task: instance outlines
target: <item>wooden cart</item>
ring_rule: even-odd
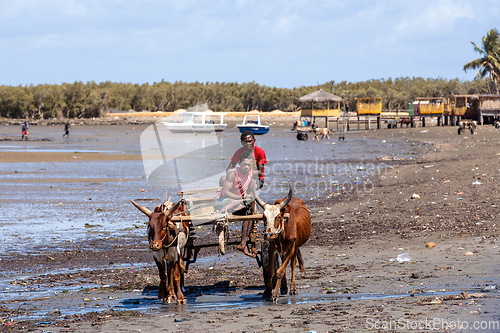
[[[265,282],[267,276],[268,254],[268,250],[269,242],[265,241],[260,242],[258,236],[258,222],[263,220],[263,214],[240,215],[220,213],[215,215],[214,207],[222,204],[219,202],[214,202],[215,195],[222,189],[220,187],[181,191],[176,194],[181,195],[182,211],[188,214],[176,214],[170,220],[175,223],[182,222],[189,222],[189,233],[188,242],[181,253],[187,273],[190,264],[196,262],[199,252],[202,248],[215,247],[219,247],[219,252],[225,253],[225,245],[236,245],[240,243],[240,240],[229,240],[228,224],[232,222],[245,221],[251,221],[253,222],[249,238],[247,244],[249,251],[254,254],[258,265],[262,270]],[[197,244],[196,231],[199,226],[205,226],[212,225],[217,235],[217,242],[202,244]],[[279,266],[279,256],[275,256],[275,273]],[[259,242],[261,250],[257,250]],[[282,279],[285,283],[286,289],[286,279]]]

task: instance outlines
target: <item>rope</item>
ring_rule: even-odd
[[[179,231],[174,239],[170,244],[166,246],[164,244],[163,248],[167,248],[172,246],[175,241],[177,240]],[[150,228],[148,225],[147,229],[148,237],[148,242],[150,245],[152,241],[149,235],[149,232]],[[168,230],[165,235],[160,241],[160,243],[163,243],[168,233]]]
[[[167,248],[171,247],[176,240],[177,240],[179,233],[180,232],[178,232],[174,239],[169,245],[165,246],[163,246],[163,248]]]

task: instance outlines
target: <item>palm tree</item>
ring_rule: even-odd
[[[474,50],[482,55],[482,57],[471,61],[464,65],[464,70],[466,73],[468,69],[479,69],[479,70],[476,76],[477,79],[486,77],[488,74],[491,82],[494,93],[498,95],[499,93],[500,67],[500,35],[496,28],[495,28],[488,31],[487,35],[482,38],[483,50],[473,42],[471,42],[474,47]]]

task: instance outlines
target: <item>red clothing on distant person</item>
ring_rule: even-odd
[[[264,149],[261,148],[257,146],[254,146],[254,150],[253,154],[257,165],[263,165],[267,163],[268,162],[266,156]],[[240,157],[245,149],[243,146],[242,148],[240,148],[236,151],[231,159],[232,162],[236,164],[239,162]],[[264,180],[264,165],[263,167],[262,176],[258,177],[261,178],[263,182]]]

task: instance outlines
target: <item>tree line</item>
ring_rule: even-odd
[[[295,88],[279,88],[260,85],[254,82],[246,83],[195,83],[179,82],[172,83],[163,81],[152,84],[113,83],[77,82],[58,85],[0,86],[0,117],[11,118],[45,119],[56,118],[88,118],[101,116],[109,109],[128,111],[174,111],[205,103],[214,111],[239,111],[260,110],[265,112],[274,110],[295,111],[302,106],[297,102],[298,98],[320,89],[335,94],[353,106],[356,98],[369,97],[382,97],[384,110],[408,109],[408,103],[413,101],[418,97],[439,97],[451,94],[488,94],[492,92],[492,86],[490,80],[480,79],[469,81],[407,77],[393,79],[381,80],[372,80],[354,83],[344,81],[339,83],[332,81],[320,85]]]
[[[407,109],[408,105],[418,97],[442,97],[448,95],[481,94],[499,94],[500,66],[500,37],[497,29],[491,29],[482,39],[482,45],[478,46],[472,41],[473,49],[482,56],[465,64],[463,70],[477,69],[478,73],[473,81],[450,80],[439,78],[402,77],[353,83],[344,81],[339,83],[332,81],[316,86],[305,86],[293,89],[270,87],[253,82],[240,84],[236,83],[167,82],[163,81],[152,84],[142,84],[103,82],[77,82],[58,85],[0,86],[0,117],[40,119],[57,118],[85,118],[98,117],[110,109],[125,111],[174,111],[205,103],[214,111],[248,111],[252,110],[269,111],[277,110],[288,111],[297,111],[301,106],[296,101],[301,97],[319,89],[332,93],[342,98],[344,104],[355,105],[356,98],[375,97],[382,98],[383,109],[389,111]]]

